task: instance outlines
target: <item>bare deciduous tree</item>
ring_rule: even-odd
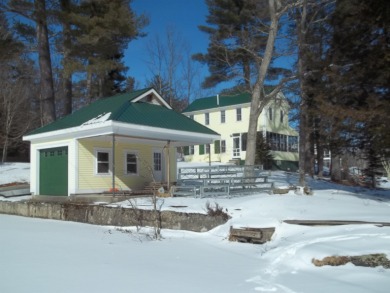
[[[7,160],[7,154],[10,146],[17,147],[21,142],[21,138],[31,126],[33,123],[33,116],[31,112],[31,105],[30,94],[32,91],[31,85],[27,81],[20,77],[16,79],[12,79],[2,71],[0,78],[0,113],[1,111],[0,120],[0,136],[2,143],[2,157],[1,161],[4,162]]]

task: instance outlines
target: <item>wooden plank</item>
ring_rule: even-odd
[[[380,226],[390,226],[390,223],[386,222],[378,222],[360,221],[340,220],[285,220],[284,222],[288,224],[302,225],[311,226],[326,226],[347,225],[359,224],[358,225],[364,224],[368,224]]]
[[[275,228],[271,227],[263,228],[255,228],[251,227],[237,228],[230,227],[230,231],[229,240],[232,241],[244,242],[247,243],[262,244],[266,242],[271,240],[273,233],[274,235]]]

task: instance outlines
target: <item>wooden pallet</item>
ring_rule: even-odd
[[[271,238],[274,233],[275,229],[274,227],[260,228],[249,227],[237,228],[233,228],[231,225],[230,230],[229,240],[234,241],[246,243],[262,244],[271,240]]]

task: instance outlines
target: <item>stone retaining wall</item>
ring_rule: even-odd
[[[145,210],[85,204],[73,203],[59,203],[27,202],[16,202],[0,201],[0,213],[30,217],[79,222],[100,225],[125,226],[153,226],[155,222],[156,214],[149,210]],[[222,216],[209,216],[204,214],[192,213],[185,213],[170,211],[162,211],[157,215],[161,220],[161,227],[164,229],[187,230],[197,232],[205,232],[227,222]]]

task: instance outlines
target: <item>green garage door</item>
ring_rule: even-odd
[[[40,164],[39,181],[39,185],[40,189],[39,194],[44,195],[53,195],[68,196],[68,147],[59,147],[57,148],[53,148],[40,150]]]

